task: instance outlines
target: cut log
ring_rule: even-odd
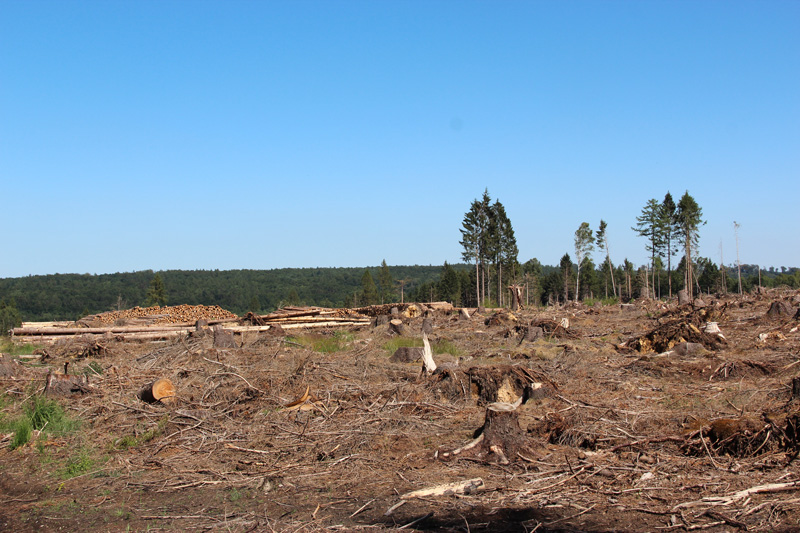
[[[137,397],[147,403],[159,403],[166,404],[174,401],[176,394],[175,388],[172,382],[166,378],[161,378],[145,385],[139,392]]]
[[[406,493],[399,497],[403,500],[407,500],[415,498],[423,498],[437,496],[445,496],[457,494],[471,494],[478,491],[484,487],[484,481],[480,478],[475,478],[469,480],[439,485]]]
[[[405,336],[407,333],[404,323],[399,319],[394,319],[389,322],[390,326],[390,330],[400,336]]]

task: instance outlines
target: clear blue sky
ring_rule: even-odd
[[[522,262],[534,257],[554,265],[566,251],[574,256],[573,237],[581,222],[607,221],[613,262],[647,263],[644,241],[630,229],[648,199],[691,192],[708,221],[700,233],[700,255],[735,262],[734,220],[738,221],[741,262],[800,267],[800,2],[794,1],[371,1],[5,1],[0,2],[0,278],[52,273],[100,273],[155,269],[264,269],[292,267],[436,264],[461,261],[460,228],[464,213],[485,188],[505,206],[516,232]]]

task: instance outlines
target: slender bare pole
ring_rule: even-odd
[[[741,270],[741,265],[739,255],[739,246],[738,229],[741,225],[734,221],[734,225],[736,244],[737,257],[738,279],[738,289],[740,296],[742,293]]]

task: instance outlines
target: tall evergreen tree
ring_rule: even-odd
[[[458,274],[452,266],[445,262],[441,273],[440,280],[437,287],[437,291],[438,297],[450,302],[455,306],[460,306],[461,294],[461,288]]]
[[[607,237],[607,223],[601,219],[599,228],[596,234],[598,248],[602,251],[605,251],[606,256],[606,260],[604,264],[604,276],[606,280],[606,286],[608,275],[605,273],[609,271],[612,283],[612,291],[615,297],[617,296],[613,265],[610,259],[610,252]],[[606,298],[607,296],[607,288],[606,290]]]
[[[486,189],[484,193],[482,199],[473,201],[469,210],[464,217],[461,230],[462,238],[460,243],[464,249],[462,253],[462,259],[468,262],[475,261],[476,281],[476,297],[478,305],[482,305],[485,295],[486,264],[489,250],[489,233],[491,209],[491,199]]]
[[[381,264],[381,268],[379,274],[379,280],[380,298],[382,304],[392,300],[393,294],[392,290],[394,286],[394,281],[388,266],[384,258]]]
[[[640,216],[636,218],[637,222],[636,226],[631,228],[641,236],[647,238],[646,250],[651,254],[651,261],[650,266],[653,271],[655,270],[655,257],[661,253],[663,242],[663,237],[661,220],[661,204],[655,199],[649,199]],[[647,282],[645,285],[645,292],[647,292]]]
[[[572,270],[572,262],[570,257],[567,253],[561,258],[559,267],[563,278],[563,289],[564,303],[567,303],[569,300],[569,283]]]
[[[580,296],[580,279],[581,271],[584,261],[594,249],[594,236],[589,224],[583,221],[575,233],[575,238],[574,242],[576,255],[577,265],[575,300],[577,302]]]
[[[513,228],[504,207],[499,201],[495,201],[492,207],[494,225],[493,223],[492,228],[496,233],[492,241],[495,245],[494,249],[496,253],[495,258],[498,286],[498,302],[501,306],[503,301],[502,295],[504,294],[502,287],[503,269],[510,270],[513,278],[515,275],[516,267],[518,263],[518,248]]]
[[[680,231],[684,241],[684,247],[686,263],[686,268],[684,280],[684,286],[688,293],[689,298],[693,299],[693,282],[692,253],[693,249],[697,247],[699,240],[699,227],[706,223],[702,218],[702,210],[694,198],[690,195],[687,190],[680,200],[677,206],[676,217],[676,224]]]
[[[162,278],[159,273],[156,273],[152,279],[146,296],[146,306],[163,306],[167,304],[166,288]]]
[[[367,268],[361,278],[362,291],[361,298],[363,305],[375,305],[378,301],[378,289],[370,272]]]
[[[672,279],[671,258],[678,250],[676,246],[677,242],[676,235],[677,230],[676,223],[676,211],[677,207],[670,193],[668,191],[660,207],[660,221],[662,237],[664,244],[664,251],[666,255],[667,263],[668,282],[669,298],[672,299]]]

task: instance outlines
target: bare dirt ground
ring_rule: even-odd
[[[105,342],[102,352],[77,359],[67,346],[52,349],[43,363],[5,366],[3,416],[16,417],[29,397],[43,389],[46,370],[71,361],[70,373],[100,366],[101,376],[91,373],[89,393],[57,398],[70,416],[83,422],[78,431],[32,439],[30,444],[11,450],[7,434],[0,446],[0,531],[25,531],[359,531],[800,531],[800,468],[797,429],[799,399],[792,397],[792,380],[800,375],[800,322],[793,316],[766,316],[771,303],[782,300],[797,309],[799,292],[773,291],[764,295],[722,298],[711,315],[651,302],[593,308],[583,306],[522,311],[514,319],[488,313],[465,320],[456,313],[433,312],[432,344],[451,353],[434,354],[446,371],[423,376],[420,363],[392,363],[386,345],[393,337],[387,324],[343,331],[247,333],[236,348],[215,348],[210,336],[155,343]],[[517,408],[525,443],[515,455],[450,453],[470,442],[484,423],[488,402],[509,401],[524,388],[526,379],[545,381],[547,393],[526,402]],[[714,318],[726,340],[709,342],[714,350],[637,353],[633,341],[652,331],[695,331],[689,327],[662,327]],[[174,382],[178,397],[168,405],[143,403],[136,395],[143,385],[163,376]],[[483,485],[468,494],[408,497],[410,491],[479,478]],[[341,345],[340,351],[321,352],[309,347],[315,338]],[[545,336],[534,340],[522,336],[530,323],[541,324]],[[421,337],[422,317],[404,320],[413,337]],[[567,317],[569,329],[547,328]],[[87,355],[78,345],[74,354]]]

